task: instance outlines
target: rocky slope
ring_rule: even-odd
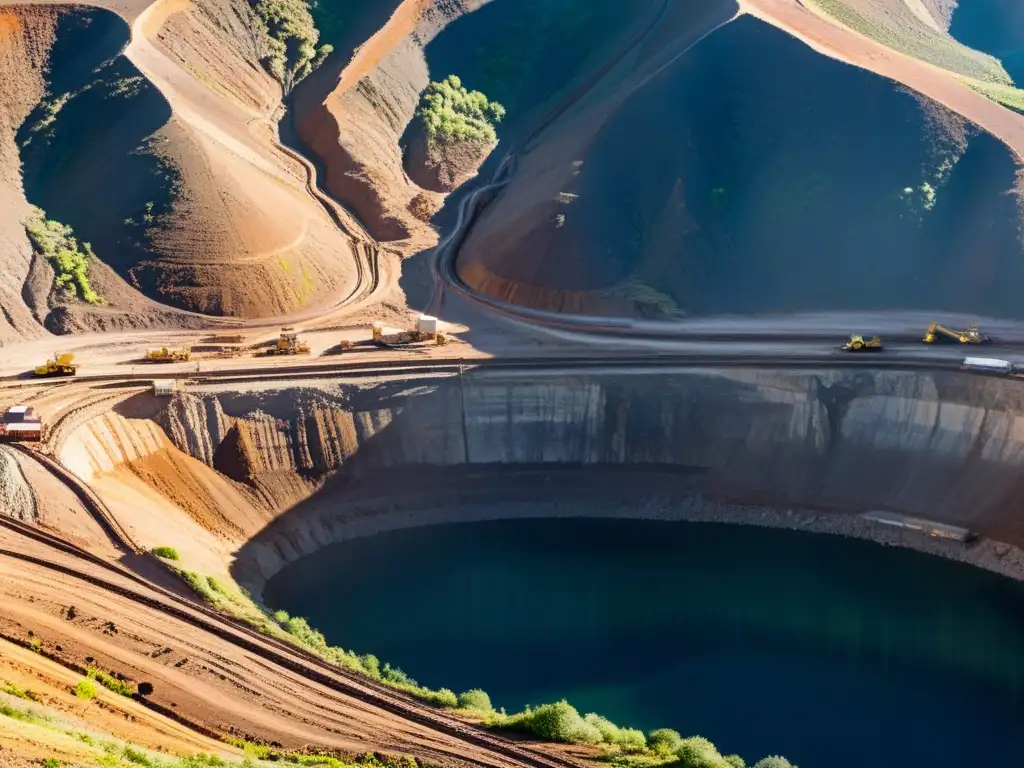
[[[460,519],[460,499],[528,501],[532,494],[567,502],[594,487],[603,499],[630,499],[618,514],[673,516],[666,499],[695,496],[734,504],[858,512],[884,510],[964,526],[998,541],[1024,546],[1024,521],[1016,511],[1022,491],[1024,397],[1017,382],[960,374],[833,372],[708,371],[669,375],[616,373],[575,377],[486,373],[366,386],[330,385],[239,393],[197,390],[168,404],[140,394],[74,430],[59,452],[63,462],[103,494],[143,544],[180,546],[204,572],[219,573],[234,553],[236,575],[258,595],[261,583],[286,563],[329,542],[393,526],[432,522],[415,511],[427,507]],[[535,474],[503,482],[496,468]],[[573,482],[557,483],[557,471],[581,473]],[[482,502],[467,506],[479,511],[493,508]],[[633,473],[615,482],[615,472]]]
[[[327,170],[324,186],[331,195],[347,204],[359,217],[374,238],[387,241],[412,240],[414,244],[428,244],[435,238],[423,219],[441,206],[441,200],[419,188],[405,173],[399,140],[414,115],[420,94],[430,81],[424,50],[427,44],[446,26],[466,12],[472,12],[490,0],[404,0],[386,26],[370,39],[348,67],[323,70],[315,74],[295,95],[297,130],[305,144],[322,160]]]
[[[726,3],[707,3],[704,16],[692,4],[667,21],[622,75],[608,80],[615,96],[588,99],[551,125],[531,148],[520,154],[515,176],[479,218],[462,248],[457,269],[468,285],[502,299],[549,310],[642,315],[721,313],[804,309],[939,307],[1017,317],[1020,310],[1009,286],[1020,284],[1020,206],[1016,198],[1017,164],[1012,153],[957,114],[874,75],[825,58],[789,35],[743,15],[687,51],[687,46],[728,12]],[[953,266],[965,249],[977,250],[982,242],[990,255],[965,270]]]
[[[158,324],[193,325],[200,321],[163,305],[206,313],[251,317],[279,314],[337,299],[349,290],[354,280],[351,245],[306,189],[306,168],[278,149],[275,124],[282,88],[259,63],[263,52],[250,5],[242,0],[206,0],[185,4],[162,0],[148,7],[116,8],[133,26],[107,11],[69,6],[9,6],[4,9],[0,54],[5,80],[19,85],[4,99],[0,190],[11,203],[3,206],[5,268],[9,264],[12,299],[4,301],[6,321],[19,335],[41,331],[30,318],[56,332]],[[90,265],[90,280],[106,302],[92,308],[51,289],[52,272],[43,259],[33,259],[21,223],[28,209],[26,200],[44,209],[50,218],[72,226],[80,241],[91,243],[99,259]]]
[[[29,212],[29,206],[24,197],[20,178],[18,149],[15,139],[17,129],[46,92],[45,75],[49,60],[49,53],[54,41],[59,13],[53,8],[18,9],[6,7],[0,9],[0,78],[4,83],[3,97],[0,101],[0,225],[0,253],[4,254],[0,267],[0,344],[42,334],[23,295],[32,260],[32,248],[21,222]],[[37,293],[36,289],[26,286],[29,296]]]

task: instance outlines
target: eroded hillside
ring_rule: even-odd
[[[15,284],[27,281],[23,296],[9,302],[10,323],[26,329],[26,308],[51,330],[62,332],[89,327],[199,322],[159,306],[165,304],[196,312],[250,317],[282,314],[340,299],[353,289],[356,275],[350,243],[308,189],[308,169],[276,143],[276,118],[282,99],[281,85],[262,66],[263,51],[249,4],[211,1],[188,4],[158,3],[142,12],[125,11],[133,27],[109,12],[60,5],[43,10],[25,6],[5,7],[5,62],[12,82],[21,82],[18,101],[10,103],[5,136],[5,193],[14,202],[4,208]],[[28,202],[41,208],[49,219],[70,226],[80,242],[92,244],[89,279],[103,300],[92,308],[51,287],[52,277],[46,259],[38,258],[30,271],[31,251],[23,227]],[[13,172],[21,158],[23,178]]]

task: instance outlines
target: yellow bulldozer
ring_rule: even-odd
[[[933,343],[943,338],[948,338],[959,343],[970,344],[983,344],[991,341],[990,337],[983,334],[977,325],[969,325],[966,330],[953,330],[932,321],[922,339],[923,343]]]
[[[148,351],[145,358],[147,362],[167,363],[188,362],[191,358],[191,350],[187,348],[174,349],[164,347]]]
[[[855,334],[850,336],[850,339],[839,348],[843,351],[862,352],[880,351],[884,348],[881,339],[877,335],[871,338],[865,338],[864,336]]]
[[[68,376],[76,376],[77,366],[73,364],[74,355],[71,353],[59,353],[42,365],[33,369],[34,376],[41,377]]]
[[[280,335],[273,346],[266,350],[265,354],[270,355],[283,355],[310,354],[310,349],[308,343],[299,340],[296,332],[290,327],[286,327],[281,330]]]

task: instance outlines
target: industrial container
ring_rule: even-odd
[[[966,357],[961,366],[963,370],[972,370],[982,372],[1008,374],[1014,371],[1014,365],[1010,362],[1002,359],[971,357]]]
[[[153,380],[152,382],[153,394],[157,396],[173,396],[176,390],[177,381],[172,379],[170,380]]]
[[[420,315],[418,323],[418,330],[420,334],[436,334],[438,329],[438,321],[436,317],[425,315]]]
[[[41,435],[42,427],[40,422],[25,422],[23,423],[11,423],[0,425],[0,439],[10,441],[37,442],[41,440]]]

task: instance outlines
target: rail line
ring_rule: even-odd
[[[158,594],[159,599],[74,568],[26,553],[0,547],[0,556],[16,559],[72,577],[188,623],[279,666],[355,699],[452,737],[472,744],[530,768],[583,768],[584,764],[566,757],[548,757],[405,697],[374,681],[353,675],[341,668],[331,665],[302,648],[262,634],[231,618],[174,594],[117,565],[104,560],[64,540],[20,522],[0,517],[0,526],[103,568]]]

